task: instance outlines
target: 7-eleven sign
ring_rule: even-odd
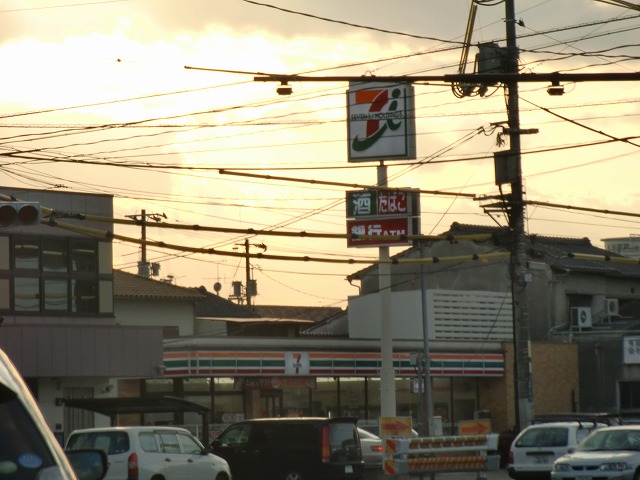
[[[309,357],[307,352],[285,352],[285,375],[309,375],[310,370],[310,366]]]

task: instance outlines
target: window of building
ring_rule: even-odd
[[[623,411],[636,411],[640,410],[640,382],[619,382],[620,409]]]
[[[104,299],[100,302],[100,293],[113,295],[111,269],[110,265],[100,267],[100,259],[109,258],[101,252],[100,242],[94,239],[67,237],[44,237],[15,235],[0,237],[0,255],[9,261],[0,262],[0,283],[5,285],[6,296],[0,296],[0,313],[9,312],[20,314],[87,315],[113,314],[113,299]]]

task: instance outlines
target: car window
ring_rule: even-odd
[[[250,429],[250,425],[240,425],[232,426],[220,435],[215,441],[218,442],[223,446],[229,446],[246,445],[249,440]]]
[[[594,451],[601,450],[605,451],[620,450],[640,450],[640,431],[636,430],[625,430],[617,429],[615,430],[608,430],[598,431],[589,437],[580,445],[579,450],[586,451]]]
[[[177,436],[182,453],[187,454],[198,454],[202,453],[203,448],[194,438],[189,435],[180,432]]]
[[[355,445],[357,442],[357,434],[355,425],[348,423],[329,423],[329,438],[331,447],[343,447],[349,445]]]
[[[355,424],[347,422],[330,422],[328,426],[329,432],[328,431],[330,455],[332,461],[357,460],[361,458],[361,453],[359,440]]]
[[[568,427],[544,427],[542,428],[535,428],[525,431],[516,442],[516,447],[535,447],[539,446],[552,447],[560,447],[568,445]]]
[[[27,411],[14,392],[5,386],[0,384],[0,441],[0,479],[5,480],[28,480],[35,479],[43,469],[54,466],[55,462],[40,433]]]
[[[576,431],[576,441],[579,443],[587,437],[593,430],[584,428],[578,428]]]
[[[376,440],[380,438],[376,435],[363,429],[359,429],[358,432],[361,439],[363,438],[368,439]]]
[[[158,434],[160,439],[161,448],[163,453],[180,453],[180,447],[178,441],[177,434],[170,432],[162,432]]]
[[[275,422],[277,423],[259,425],[254,427],[254,437],[253,442],[257,445],[283,446],[292,445],[313,445],[319,442],[318,438],[317,429],[313,424],[306,423]]]
[[[120,454],[129,451],[130,448],[129,437],[127,433],[123,431],[117,432],[88,432],[72,435],[69,439],[67,446],[67,450],[92,449],[98,449],[103,451],[108,455]]]
[[[138,437],[139,439],[140,445],[143,451],[148,452],[158,452],[159,450],[158,444],[156,436],[153,432],[140,432]]]

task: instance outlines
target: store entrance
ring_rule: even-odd
[[[283,394],[282,390],[272,389],[274,390],[261,390],[260,394],[263,410],[266,414],[266,417],[278,417],[282,416],[283,408]]]

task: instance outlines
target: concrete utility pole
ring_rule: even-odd
[[[379,258],[382,262],[378,266],[378,273],[381,326],[380,324],[381,344],[380,394],[381,412],[381,417],[396,417],[395,369],[393,363],[393,333],[391,313],[391,265],[387,262],[390,258],[390,250],[388,246],[379,246]],[[387,168],[382,161],[377,168],[377,180],[378,186],[388,186]]]
[[[521,428],[529,424],[533,414],[533,403],[529,345],[529,321],[525,275],[526,271],[526,241],[524,223],[524,197],[522,177],[518,87],[518,81],[509,81],[505,83],[508,95],[508,123],[510,142],[510,161],[515,163],[515,177],[511,183],[511,196],[508,207],[509,217],[509,227],[512,238],[511,275],[514,335],[514,376],[516,425]],[[505,8],[507,47],[506,74],[517,74],[519,53],[516,41],[516,24],[514,0],[505,0]]]

